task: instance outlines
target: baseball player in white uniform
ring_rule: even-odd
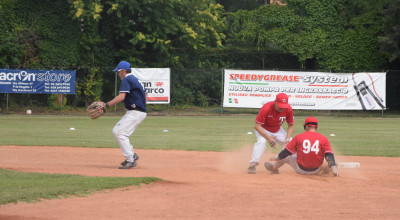
[[[135,76],[131,73],[130,64],[125,61],[121,61],[113,71],[116,71],[121,80],[121,83],[118,96],[105,104],[107,108],[122,102],[124,102],[127,111],[120,121],[115,126],[112,131],[114,137],[118,143],[125,159],[125,161],[121,162],[119,169],[128,169],[137,165],[136,161],[140,158],[134,151],[133,147],[130,143],[129,136],[131,136],[134,131],[143,121],[147,117],[146,108],[146,101],[147,95],[143,86]]]

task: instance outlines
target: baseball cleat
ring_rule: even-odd
[[[129,169],[136,166],[136,162],[134,161],[132,162],[128,162],[124,165],[118,168],[121,169]]]
[[[138,153],[137,155],[135,152],[133,157],[135,161],[139,159]],[[119,164],[123,165],[121,166],[123,166],[128,162],[125,160]]]
[[[248,174],[256,174],[256,170],[255,166],[249,166],[248,169]]]
[[[275,174],[279,174],[279,170],[275,168],[274,168],[273,164],[269,163],[270,162],[265,162],[264,164],[265,168],[269,171],[271,171],[271,173]]]

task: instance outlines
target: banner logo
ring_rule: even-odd
[[[170,68],[131,68],[132,74],[139,79],[142,85],[145,89],[147,94],[147,104],[170,104]]]
[[[286,119],[286,117],[280,117],[279,120],[280,120],[280,124],[282,124]]]
[[[66,70],[22,70],[4,69],[0,69],[0,93],[21,93],[44,94],[75,94],[75,85],[76,71]]]
[[[260,108],[267,102],[274,101],[277,94],[281,93],[285,93],[290,97],[283,102],[292,105],[292,109],[325,110],[382,110],[386,109],[386,73],[382,72],[366,73],[368,72],[352,73],[303,72],[283,71],[255,70],[238,70],[224,69],[224,86],[223,107],[230,107],[253,108]]]

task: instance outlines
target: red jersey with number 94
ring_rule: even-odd
[[[297,153],[297,163],[301,165],[302,167],[311,169],[316,168],[322,165],[326,153],[333,153],[328,139],[323,135],[319,133],[315,132],[306,131],[306,132],[297,135],[287,144],[286,148],[291,154]]]

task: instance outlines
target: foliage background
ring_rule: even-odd
[[[111,71],[120,60],[127,60],[135,67],[170,67],[172,74],[172,106],[216,106],[220,105],[223,68],[244,69],[309,70],[339,72],[371,71],[387,71],[387,101],[391,110],[400,109],[400,76],[399,60],[400,32],[400,0],[285,0],[283,5],[261,0],[241,0],[237,1],[215,0],[110,0],[1,0],[0,5],[0,68],[23,69],[73,69],[77,71],[77,86],[75,95],[65,95],[63,108],[76,108],[83,107],[94,100],[109,100],[114,96],[115,76]],[[0,94],[0,111],[4,112],[7,102],[11,109],[28,105],[49,108],[59,108],[61,104],[60,97],[52,95],[8,94]]]

